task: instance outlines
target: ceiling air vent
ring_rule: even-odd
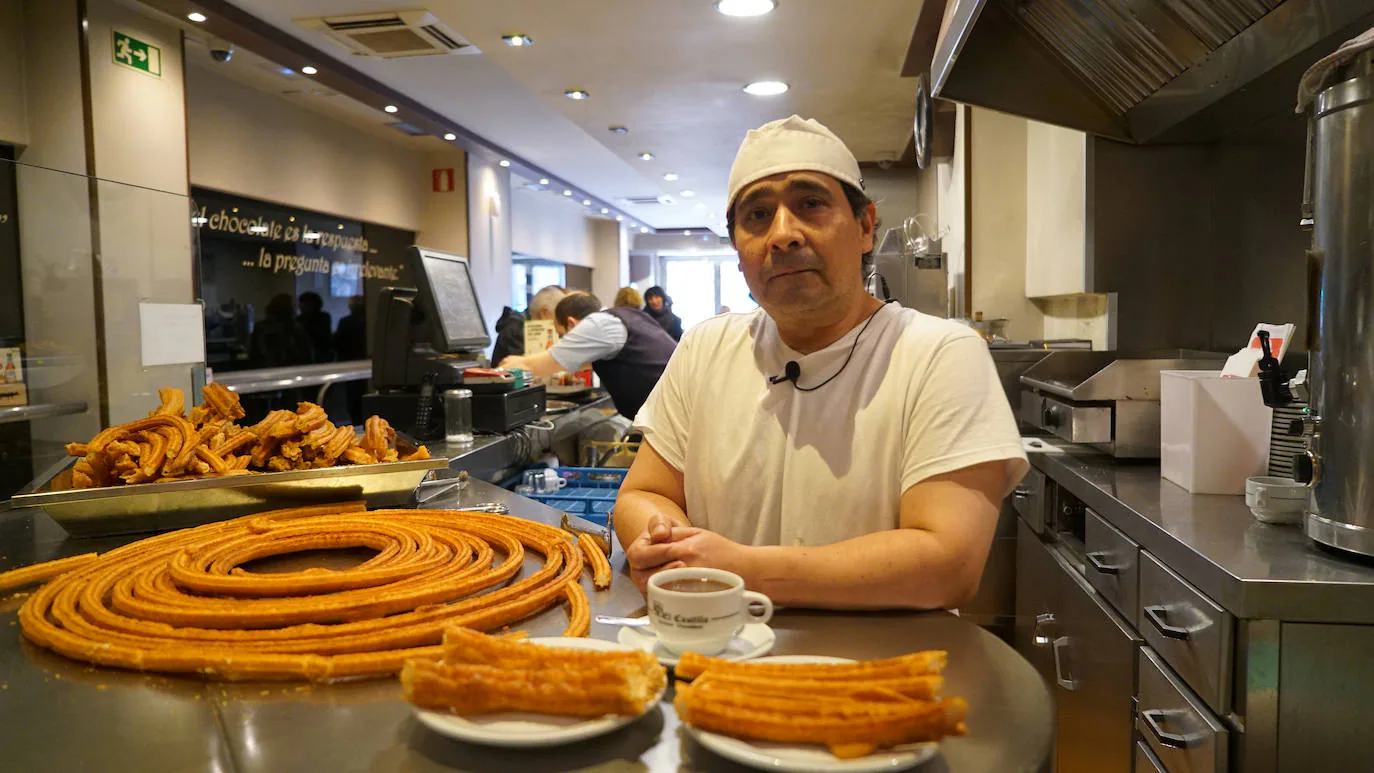
[[[323,34],[358,55],[382,58],[399,58],[415,56],[480,53],[479,49],[440,21],[433,13],[423,10],[413,10],[299,19],[295,23]]]
[[[621,201],[628,205],[646,206],[647,205],[674,205],[678,202],[670,196],[666,194],[662,194],[658,196],[640,197],[630,197],[622,198]]]
[[[412,137],[421,136],[426,134],[425,130],[405,122],[396,122],[388,124],[388,126],[402,133]]]

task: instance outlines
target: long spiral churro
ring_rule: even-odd
[[[213,679],[328,679],[397,673],[407,658],[440,658],[442,630],[456,625],[489,632],[567,601],[570,620],[564,635],[584,636],[589,628],[589,604],[578,580],[585,564],[579,547],[554,527],[508,516],[460,511],[388,510],[364,512],[360,504],[307,507],[255,515],[143,539],[80,563],[35,591],[18,613],[26,639],[71,658],[102,665],[146,671],[197,673]],[[355,568],[335,571],[317,568],[278,574],[255,573],[238,568],[253,560],[303,551],[355,547],[373,548],[378,554]],[[527,549],[544,556],[543,567],[516,581]],[[19,570],[40,579],[44,573],[30,568]]]

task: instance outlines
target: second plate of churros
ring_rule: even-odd
[[[946,652],[928,651],[873,662],[824,657],[787,656],[737,663],[686,653],[676,667],[677,684],[674,707],[691,736],[710,751],[737,762],[761,769],[792,772],[896,770],[917,765],[935,756],[942,737],[964,735],[968,705],[962,698],[941,696]]]

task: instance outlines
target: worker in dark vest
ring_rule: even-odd
[[[522,368],[532,371],[536,377],[544,377],[563,370],[573,372],[590,362],[622,415],[632,420],[661,376],[676,346],[676,342],[643,310],[625,307],[602,310],[600,300],[588,293],[576,292],[565,297],[555,308],[555,325],[562,337],[559,342],[547,351],[528,356],[507,357],[498,364],[503,368]]]

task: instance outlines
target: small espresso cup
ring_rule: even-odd
[[[548,494],[556,493],[567,485],[568,481],[560,476],[557,470],[550,469],[545,469],[535,478],[535,487],[538,492]]]
[[[649,578],[647,593],[649,618],[652,630],[663,646],[675,654],[691,651],[707,655],[716,655],[723,651],[746,623],[766,623],[774,612],[771,600],[763,594],[745,590],[742,577],[727,571],[705,568],[680,568],[660,572]],[[762,605],[762,612],[757,614],[749,607],[752,603]]]

